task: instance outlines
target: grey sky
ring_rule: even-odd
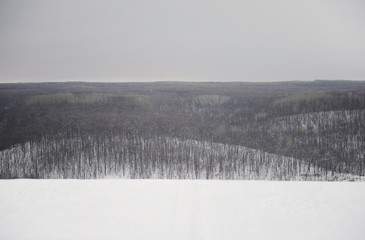
[[[0,0],[0,82],[37,81],[144,81],[167,80],[202,81],[273,81],[327,79],[365,79],[365,0],[305,0],[301,1],[289,0],[254,0],[250,1],[220,0],[185,0],[181,1],[167,0],[71,1],[31,0]]]

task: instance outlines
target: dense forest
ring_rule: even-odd
[[[216,83],[161,82],[149,83],[91,83],[85,82],[0,84],[0,178],[103,178],[107,177],[132,178],[207,179],[254,179],[277,180],[364,180],[365,168],[365,81],[333,81],[317,80],[309,82],[242,83],[238,82]]]

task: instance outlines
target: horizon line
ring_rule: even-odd
[[[35,83],[33,84],[42,83],[272,83],[295,82],[308,82],[325,81],[342,82],[346,81],[351,82],[361,82],[365,81],[365,79],[324,79],[302,80],[297,80],[273,80],[271,81],[267,80],[261,81],[233,80],[228,81],[216,80],[137,80],[133,81],[113,80],[105,80],[107,81],[99,80],[57,80],[51,81],[53,80],[47,81],[3,81],[5,82],[0,81],[0,84],[30,84]]]

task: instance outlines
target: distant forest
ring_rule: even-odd
[[[265,83],[232,82],[222,83],[209,82],[203,83],[176,82],[134,83],[100,83],[78,82],[0,84],[0,178],[78,178],[83,179],[113,177],[120,178],[197,179],[226,179],[293,180],[352,181],[365,180],[365,81],[333,81],[318,80],[309,82],[298,81]]]

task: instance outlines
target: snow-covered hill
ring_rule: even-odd
[[[2,240],[19,239],[53,240],[74,239],[110,239],[162,239],[193,239],[228,239],[232,240],[251,239],[299,239],[323,240],[364,239],[365,233],[364,223],[365,209],[365,182],[306,182],[228,181],[176,180],[110,180],[0,180],[0,235]]]

